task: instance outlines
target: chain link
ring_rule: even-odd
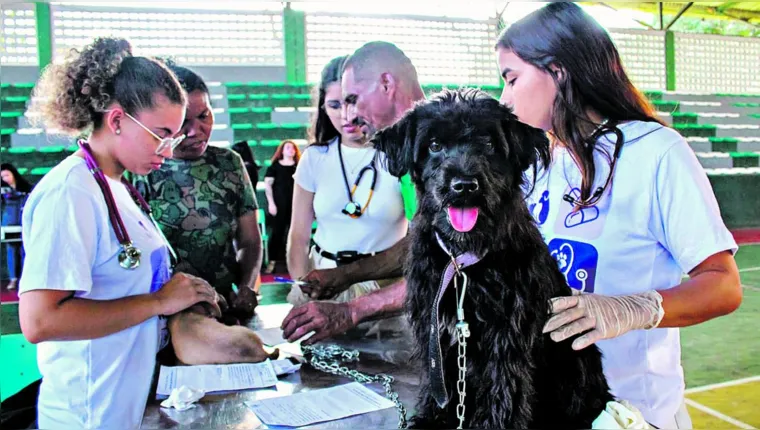
[[[458,322],[456,325],[456,331],[458,347],[458,355],[457,359],[458,373],[457,389],[459,397],[459,402],[456,409],[457,417],[459,421],[458,429],[462,429],[464,424],[465,414],[466,380],[467,363],[466,352],[467,343],[466,339],[470,336],[469,328],[464,319],[463,303],[468,280],[467,276],[463,272],[459,272],[454,277],[454,283],[457,307],[457,316]],[[461,293],[457,281],[458,276],[462,277],[462,284]]]
[[[339,376],[347,377],[359,383],[380,383],[384,388],[386,393],[386,397],[394,403],[399,415],[399,419],[398,428],[407,428],[406,409],[400,400],[397,392],[393,391],[392,386],[394,379],[392,376],[385,374],[370,375],[340,365],[344,363],[359,362],[359,351],[355,350],[349,351],[335,344],[327,345],[302,346],[303,352],[308,361],[316,369],[328,373]]]
[[[459,396],[459,403],[456,410],[459,421],[458,429],[462,429],[465,417],[466,376],[467,363],[466,350],[467,345],[465,333],[466,328],[457,325],[458,353],[458,361],[459,378],[457,384],[457,388]]]

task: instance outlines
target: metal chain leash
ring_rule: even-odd
[[[459,402],[456,409],[457,417],[459,421],[458,429],[462,429],[464,424],[465,414],[466,381],[467,361],[466,353],[467,339],[470,335],[469,327],[467,323],[464,319],[463,303],[468,280],[467,276],[464,273],[457,270],[457,275],[454,276],[454,282],[456,297],[458,322],[456,325],[456,329],[458,348],[458,355],[457,359],[458,369],[458,374],[457,389],[459,397]],[[462,289],[460,295],[457,279],[458,275],[462,277],[463,281]]]
[[[319,345],[307,346],[303,345],[302,348],[304,355],[315,369],[328,373],[339,376],[347,377],[359,383],[380,383],[384,388],[386,393],[386,397],[394,403],[399,415],[399,421],[398,428],[407,428],[406,409],[400,400],[397,392],[393,391],[392,386],[394,379],[392,376],[385,374],[369,375],[341,365],[342,363],[359,362],[359,351],[355,350],[347,350],[337,345]]]

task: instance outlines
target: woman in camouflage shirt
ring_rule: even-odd
[[[257,303],[255,291],[261,265],[262,243],[257,221],[257,203],[253,186],[240,156],[232,150],[208,145],[214,119],[208,88],[200,77],[189,69],[168,62],[167,66],[173,71],[188,94],[188,102],[185,120],[179,134],[186,134],[186,138],[174,151],[173,159],[167,159],[162,168],[136,181],[148,198],[155,217],[167,238],[178,254],[180,261],[176,270],[203,278],[226,298],[236,316],[241,319],[250,318]],[[233,291],[232,284],[238,285],[238,294]]]

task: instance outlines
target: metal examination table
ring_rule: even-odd
[[[195,408],[180,412],[161,408],[158,400],[151,400],[144,417],[141,428],[149,429],[192,428],[215,429],[242,429],[267,428],[245,404],[246,401],[283,396],[353,382],[347,378],[335,376],[317,370],[304,363],[300,371],[293,374],[280,377],[276,387],[216,395],[208,395],[199,401]],[[416,401],[421,370],[417,366],[413,366],[410,359],[413,342],[411,333],[407,331],[400,333],[382,333],[360,338],[341,337],[327,342],[360,351],[359,362],[346,365],[365,373],[387,373],[395,378],[393,386],[407,410],[407,418],[411,416]],[[334,421],[316,424],[308,428],[359,428],[392,429],[398,426],[398,415],[395,407],[383,410]],[[278,327],[292,305],[285,304],[260,305],[256,311],[257,315],[250,327],[256,329]],[[384,396],[384,388],[379,384],[371,384],[366,386],[379,394]]]

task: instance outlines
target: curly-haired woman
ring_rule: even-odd
[[[216,292],[204,281],[182,273],[171,276],[170,250],[142,203],[122,177],[125,170],[142,176],[160,167],[180,139],[172,138],[182,126],[187,98],[175,76],[162,63],[132,55],[129,43],[122,39],[101,38],[79,51],[72,51],[64,63],[48,66],[36,87],[30,117],[52,129],[87,138],[79,141],[80,150],[60,163],[40,181],[28,199],[22,221],[27,254],[20,285],[19,313],[22,331],[29,341],[38,344],[38,364],[43,377],[38,402],[38,428],[139,428],[149,394],[157,350],[167,340],[161,336],[164,319],[158,317],[173,314],[202,301],[216,305]]]

